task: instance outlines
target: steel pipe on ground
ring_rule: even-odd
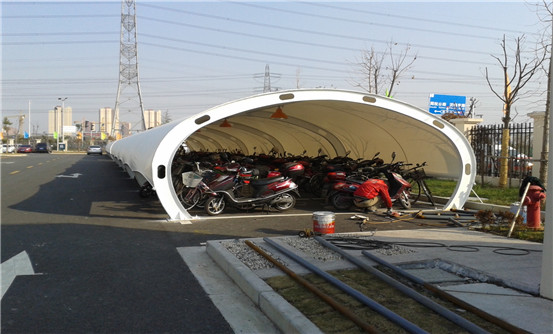
[[[357,300],[401,327],[411,333],[428,333],[409,321],[405,319],[373,300],[364,295],[355,289],[346,284],[309,262],[269,238],[264,238],[263,240],[287,256],[335,286],[348,294]]]
[[[321,237],[316,236],[315,239],[322,245],[336,252],[354,264],[375,276],[387,284],[400,291],[411,298],[447,319],[470,332],[471,333],[489,333],[487,331],[469,321],[439,304],[434,302],[430,299],[420,294],[414,290],[378,270],[354,256]]]

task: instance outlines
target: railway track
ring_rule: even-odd
[[[355,265],[357,269],[328,272],[314,265],[310,258],[300,256],[275,240],[268,238],[263,239],[271,248],[310,271],[311,275],[299,275],[280,261],[249,240],[245,244],[287,274],[291,281],[284,289],[276,289],[284,298],[301,311],[325,333],[363,332],[374,333],[529,333],[496,317],[463,302],[436,287],[408,274],[393,266],[364,253],[365,259],[354,257],[325,238],[314,237],[320,245],[338,254]],[[375,261],[382,270],[370,264]],[[298,291],[297,286],[304,288]]]

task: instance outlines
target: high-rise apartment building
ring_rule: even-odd
[[[161,117],[161,110],[157,110],[157,111],[149,109],[144,111],[144,118],[146,129],[148,129],[156,127],[162,124]]]
[[[62,106],[56,106],[53,110],[49,110],[48,115],[48,134],[52,134],[56,132],[61,135],[62,125],[62,118],[63,120],[63,126],[73,126],[72,115],[72,108],[67,106],[63,108],[63,113],[62,110]]]
[[[120,135],[124,137],[129,136],[131,133],[131,129],[132,127],[130,122],[121,122],[121,124]]]
[[[99,108],[99,122],[97,128],[100,132],[104,132],[109,134],[112,133],[113,125],[113,118],[114,114],[112,108],[109,107]],[[115,129],[119,128],[118,124],[115,124]]]

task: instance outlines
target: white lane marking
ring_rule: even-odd
[[[270,213],[268,214],[245,215],[236,215],[214,216],[193,216],[191,220],[207,220],[230,219],[234,219],[255,218],[269,218],[280,217],[303,216],[312,216],[312,213],[298,214],[278,214]]]
[[[55,177],[62,178],[77,178],[81,175],[84,175],[82,174],[78,173],[74,173],[70,175],[58,175]]]
[[[149,220],[149,222],[162,223],[172,223],[187,224],[192,224],[192,222],[188,220],[176,220],[164,219],[160,219],[158,220]]]
[[[0,300],[9,288],[17,275],[34,275],[35,273],[33,268],[28,254],[26,251],[22,251],[22,252],[7,260],[1,264],[1,268],[2,294]]]
[[[277,214],[279,213],[270,212],[272,213],[266,213],[247,215],[236,215],[214,216],[200,216],[196,215],[191,218],[192,221],[197,220],[207,220],[228,219],[233,219],[256,218],[265,218],[284,217],[307,216],[312,216],[314,213],[283,213]],[[351,215],[359,212],[349,211],[345,212],[333,213],[336,215]],[[325,211],[323,210],[316,210],[319,211]]]

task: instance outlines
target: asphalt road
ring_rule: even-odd
[[[69,154],[30,154],[26,155],[2,155],[1,160],[1,263],[23,254],[28,255],[34,275],[17,275],[1,299],[1,333],[232,333],[231,328],[202,289],[178,253],[176,247],[199,246],[207,240],[214,240],[296,234],[304,228],[312,228],[312,211],[331,210],[319,201],[303,198],[298,201],[296,208],[285,214],[256,212],[246,213],[230,210],[219,217],[209,219],[200,209],[191,213],[202,217],[189,224],[172,223],[155,197],[146,199],[139,197],[137,185],[108,156],[92,156]],[[391,221],[383,217],[372,217],[372,228],[395,229],[435,227],[410,220]],[[359,226],[349,218],[351,212],[336,216],[336,232],[359,232]]]
[[[224,236],[182,232],[171,228],[174,223],[162,222],[166,216],[157,201],[139,197],[134,183],[106,156],[30,154],[26,156],[2,157],[2,203],[1,256],[3,262],[24,251],[28,254],[36,274],[16,277],[1,301],[1,333],[232,333],[230,327],[205,294],[177,252],[176,247],[197,246],[211,238],[219,239]]]

